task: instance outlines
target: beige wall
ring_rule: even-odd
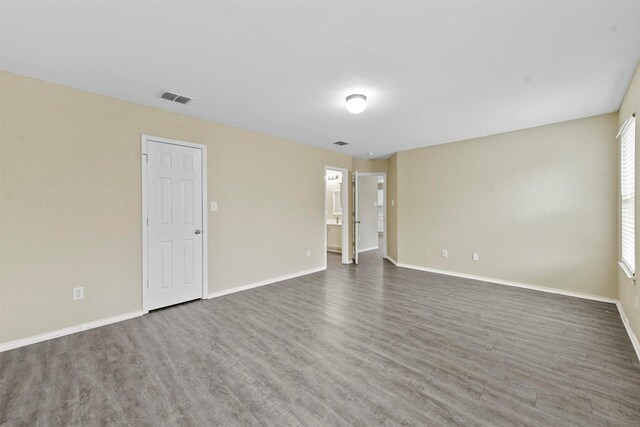
[[[397,208],[398,204],[397,185],[397,154],[395,154],[388,159],[387,188],[387,205],[386,209],[387,215],[387,256],[396,262],[398,258],[398,244],[397,240],[398,220],[398,213]]]
[[[208,145],[208,199],[218,201],[219,212],[209,212],[209,293],[322,266],[324,262],[324,165],[351,168],[351,160],[348,156],[242,130],[2,72],[0,76],[0,174],[1,208],[0,343],[141,309],[141,229],[140,134],[147,134]],[[85,300],[71,302],[71,288],[85,286]],[[305,250],[311,250],[312,257],[306,258]]]
[[[380,160],[360,159],[353,159],[352,167],[353,171],[357,171],[360,173],[387,173],[387,159]]]
[[[492,136],[397,153],[398,233],[398,261],[402,263],[609,297],[616,297],[617,212],[617,161],[615,136],[618,119],[615,113]],[[448,249],[449,258],[441,258],[441,249]],[[472,261],[472,252],[479,252],[479,262]]]
[[[632,80],[621,105],[618,116],[618,125],[622,126],[629,114],[636,112],[636,182],[638,182],[638,174],[640,170],[640,147],[638,146],[640,138],[640,103],[640,64],[636,69]],[[635,299],[640,297],[640,292],[639,285],[628,278],[622,270],[618,267],[618,297],[636,337],[640,338],[640,317],[635,308]],[[639,197],[636,194],[636,230],[638,230],[640,225],[639,217],[640,211]],[[636,241],[636,266],[640,266],[640,245]],[[636,236],[640,235],[637,231]],[[639,188],[637,184],[635,188]]]
[[[219,202],[219,212],[209,212],[209,293],[322,266],[324,262],[324,165],[366,172],[387,172],[387,211],[388,255],[398,262],[611,297],[619,297],[636,333],[640,335],[640,321],[633,305],[639,288],[617,271],[617,158],[616,129],[630,111],[639,111],[640,79],[638,69],[618,115],[611,114],[510,133],[397,153],[387,160],[360,159],[238,129],[2,72],[0,78],[0,343],[141,309],[140,172],[140,134],[148,134],[208,145],[208,198]],[[85,286],[85,300],[71,302],[71,287]],[[470,261],[473,251],[481,253],[479,262]],[[450,252],[446,260],[439,256],[443,247]]]

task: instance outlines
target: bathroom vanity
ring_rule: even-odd
[[[327,250],[332,252],[342,253],[342,223],[331,223],[327,222]]]

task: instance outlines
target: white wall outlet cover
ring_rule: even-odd
[[[394,206],[395,205],[395,201],[393,198],[391,201],[391,206]]]
[[[448,257],[448,251],[444,249],[443,249],[441,253],[444,258]]]
[[[84,298],[84,287],[77,287],[72,289],[72,299],[75,300],[80,300]]]
[[[479,254],[477,253],[473,253],[472,258],[473,261],[478,261],[479,259]]]
[[[217,201],[211,201],[210,204],[210,211],[214,212],[218,211],[218,206]]]
[[[312,251],[308,250],[306,252],[306,257],[310,257],[311,256],[311,252]]]

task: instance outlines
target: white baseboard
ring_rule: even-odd
[[[389,256],[384,257],[391,262],[393,264],[397,266],[398,266],[398,262],[394,259]]]
[[[387,255],[387,258],[390,262],[399,267],[471,279],[481,281],[551,293],[616,304],[623,323],[632,343],[634,349],[640,361],[640,343],[630,326],[628,319],[619,301],[611,298],[534,285],[460,273],[400,263]],[[141,316],[146,313],[141,310],[90,322],[37,335],[0,344],[0,353],[6,351],[79,332],[108,325]],[[219,297],[302,276],[326,270],[326,265],[282,276],[209,294],[208,299]]]
[[[6,351],[33,344],[52,339],[99,327],[104,326],[126,320],[141,316],[145,313],[141,310],[98,320],[41,334],[0,344],[0,352]]]
[[[0,352],[6,351],[33,344],[79,332],[111,324],[141,316],[147,312],[140,310],[132,312],[86,323],[45,333],[0,344]],[[323,266],[278,277],[218,292],[210,293],[207,298],[213,298],[258,287],[277,282],[321,271],[326,270],[326,266]]]
[[[215,292],[209,294],[208,299],[216,298],[230,294],[247,290],[263,286],[282,281],[306,275],[326,270],[327,266],[317,267],[310,269],[277,277],[258,282],[253,283],[232,288],[221,291]]]
[[[620,302],[617,300],[616,304],[623,323],[631,341],[634,349],[639,361],[640,359],[640,343],[637,337],[631,328],[629,321],[626,315]]]
[[[623,323],[628,334],[639,361],[640,361],[640,343],[637,337],[629,325],[629,321],[620,303],[617,299],[590,294],[588,294],[541,286],[492,278],[461,273],[400,263],[388,256],[388,260],[399,267],[464,278],[503,285],[540,291],[555,294],[615,304],[620,314]]]
[[[360,253],[368,251],[375,250],[379,249],[379,246],[376,246],[367,248],[361,249],[359,249],[358,253]]]
[[[545,292],[579,298],[597,301],[615,304],[617,300],[613,298],[590,294],[571,291],[561,289],[523,283],[488,277],[472,275],[468,274],[449,271],[400,263],[395,264],[400,267],[429,272],[446,275],[464,278],[486,282],[509,286]]]

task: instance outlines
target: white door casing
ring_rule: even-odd
[[[360,173],[356,172],[358,178],[374,176],[382,179],[382,201],[381,206],[383,206],[382,213],[382,228],[383,236],[381,249],[383,258],[387,258],[387,205],[387,176],[385,172],[374,172]],[[354,203],[358,203],[358,219],[362,221],[364,219],[362,210],[359,204],[360,201],[358,195],[362,195],[362,182],[358,181],[358,193],[353,197],[356,199]],[[359,227],[358,232],[359,234],[358,243],[361,243],[360,235],[363,230]],[[378,201],[380,201],[380,196],[378,196]],[[362,222],[359,223],[362,225]]]
[[[201,146],[158,138],[143,136],[143,152],[146,156],[143,166],[143,202],[143,227],[147,229],[143,236],[143,261],[146,265],[143,271],[143,301],[143,310],[147,311],[195,299],[204,298],[206,294],[206,199],[205,195],[206,151]]]
[[[354,230],[354,234],[353,238],[354,240],[353,249],[354,253],[353,256],[353,260],[354,264],[358,265],[359,239],[359,224],[360,224],[358,208],[358,174],[357,169],[353,175],[353,191],[354,209],[353,214]]]
[[[324,209],[322,226],[326,231],[327,225],[327,220],[326,216],[327,208],[327,197],[326,199],[327,185],[326,174],[328,170],[340,172],[342,173],[342,182],[340,186],[342,210],[342,225],[341,229],[342,261],[343,264],[349,264],[353,261],[349,256],[349,249],[352,243],[349,239],[349,228],[351,212],[349,212],[349,206],[348,202],[349,192],[349,180],[348,182],[349,173],[348,169],[344,168],[329,166],[326,165],[324,169],[324,173],[322,177],[324,184],[323,193]],[[327,233],[325,230],[325,257],[324,266],[327,267],[327,256],[326,252],[327,244]]]

